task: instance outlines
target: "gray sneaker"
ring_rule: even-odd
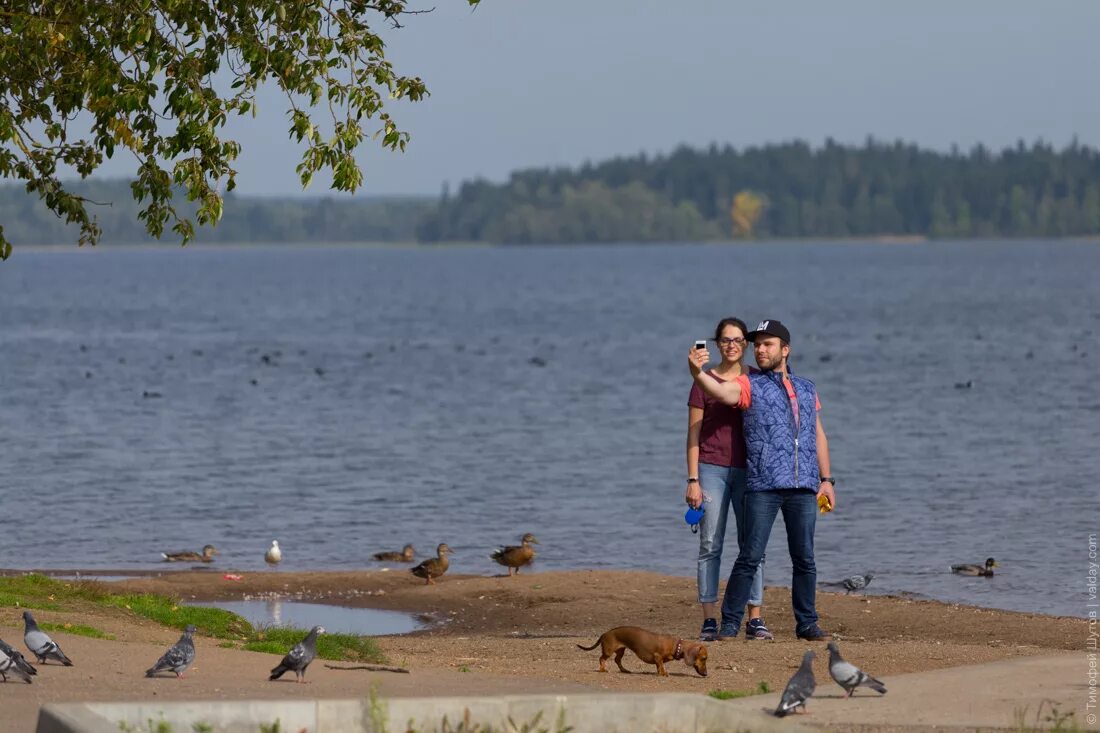
[[[774,640],[773,634],[767,628],[764,622],[760,617],[755,619],[750,619],[746,624],[746,640],[756,639],[761,640]]]
[[[718,641],[719,636],[718,621],[713,618],[707,618],[704,622],[699,637],[699,641],[710,642]]]

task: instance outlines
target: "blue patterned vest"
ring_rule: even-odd
[[[816,448],[816,389],[811,381],[789,374],[799,405],[799,427],[797,431],[791,402],[778,371],[749,373],[748,378],[751,384],[751,405],[742,413],[747,453],[747,489],[752,492],[783,489],[802,488],[817,491],[820,484]]]

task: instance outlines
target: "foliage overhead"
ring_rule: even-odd
[[[59,177],[59,166],[86,178],[117,153],[132,155],[136,169],[131,194],[144,205],[139,216],[149,233],[159,238],[167,225],[186,243],[194,236],[193,222],[172,205],[172,189],[180,186],[193,203],[198,224],[215,224],[222,215],[222,192],[233,190],[240,142],[222,137],[227,118],[256,113],[256,92],[264,84],[273,83],[285,93],[290,137],[305,148],[296,170],[304,187],[320,170],[331,171],[334,189],[354,192],[364,179],[353,153],[370,134],[386,148],[403,151],[409,139],[386,110],[387,100],[420,100],[429,93],[420,77],[399,75],[385,56],[384,42],[371,23],[400,27],[403,17],[412,13],[406,0],[130,0],[121,3],[96,0],[10,0],[0,10],[0,177],[20,180],[58,216],[80,227],[79,243],[96,243],[101,231],[89,209],[90,200],[70,192]],[[0,226],[0,258],[10,255],[11,247]]]

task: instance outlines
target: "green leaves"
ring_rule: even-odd
[[[182,187],[189,200],[199,203],[194,219],[201,225],[215,225],[222,215],[221,192],[233,189],[240,143],[220,137],[229,114],[255,114],[255,92],[261,85],[274,83],[286,96],[292,142],[302,150],[296,170],[304,187],[318,171],[329,170],[336,190],[355,191],[364,179],[354,156],[368,134],[386,148],[404,150],[410,138],[383,109],[385,100],[419,101],[429,94],[421,78],[400,76],[385,58],[383,40],[370,24],[383,21],[398,26],[408,0],[224,0],[215,4],[190,0],[139,0],[133,3],[108,3],[92,0],[59,3],[12,0],[0,16],[0,88],[9,102],[0,109],[0,176],[23,181],[57,215],[80,226],[79,243],[95,244],[101,232],[84,199],[66,192],[58,174],[59,163],[73,168],[82,178],[93,174],[105,159],[124,153],[137,161],[132,192],[144,205],[139,215],[148,232],[159,238],[167,225],[185,243],[193,237],[195,225],[172,206],[174,185]],[[81,111],[91,115],[91,129],[82,139],[70,140],[68,122]],[[0,260],[10,255],[11,247],[0,227]],[[372,134],[364,130],[364,119],[378,122]]]

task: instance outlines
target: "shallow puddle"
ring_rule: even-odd
[[[243,617],[255,626],[290,626],[307,629],[317,625],[323,626],[327,632],[376,636],[408,633],[422,628],[425,624],[412,615],[406,613],[363,608],[355,608],[287,600],[250,600],[242,601],[194,602],[187,605],[221,608]]]
[[[81,581],[114,582],[132,580],[140,576],[132,575],[105,575],[83,574],[77,574],[75,575],[52,575],[52,577],[58,580]]]

